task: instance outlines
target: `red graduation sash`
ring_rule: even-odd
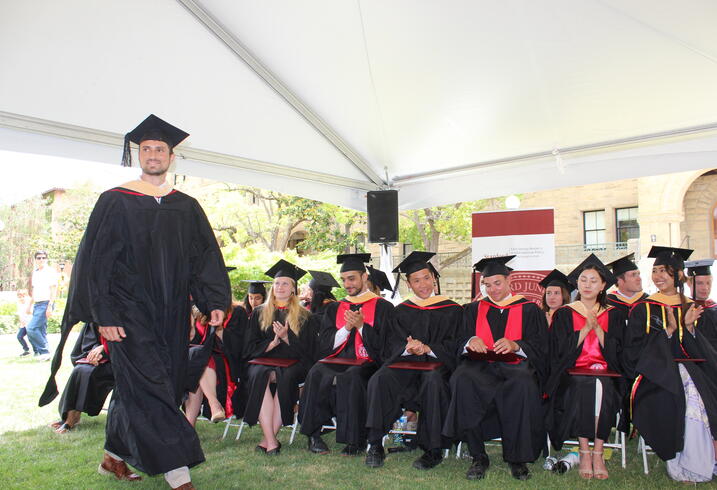
[[[478,312],[476,320],[476,328],[475,333],[485,344],[488,350],[493,350],[495,340],[493,338],[492,332],[487,318],[487,314],[490,308],[509,309],[504,336],[508,339],[514,341],[522,339],[522,307],[523,303],[516,303],[504,306],[499,306],[482,299],[478,306]],[[507,362],[509,364],[516,364],[522,361],[520,359],[515,361]]]
[[[364,323],[373,327],[375,318],[376,305],[379,297],[374,297],[362,303],[354,303],[344,300],[339,301],[335,321],[336,330],[343,328],[346,324],[344,316],[345,312],[349,310],[352,304],[362,304],[361,310],[364,319]],[[362,337],[357,328],[354,338],[355,355],[356,359],[365,359],[372,361],[363,343]],[[344,349],[348,342],[348,337],[345,342],[334,351],[336,352],[326,357],[331,358],[336,356]]]
[[[594,330],[591,330],[585,338],[583,342],[581,353],[575,363],[575,367],[580,368],[591,368],[596,364],[600,365],[602,369],[607,369],[607,364],[602,353],[597,336]],[[573,325],[574,331],[580,331],[585,325],[588,320],[576,311],[572,309]],[[609,320],[608,311],[606,310],[597,316],[597,322],[604,332],[608,331]]]

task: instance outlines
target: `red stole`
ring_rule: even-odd
[[[215,348],[212,352],[218,354],[222,357],[226,383],[226,397],[224,405],[225,412],[227,417],[233,416],[233,410],[232,397],[237,388],[237,385],[232,378],[228,360],[223,352],[219,351]],[[204,325],[198,320],[195,323],[195,328],[201,337],[201,344],[204,344],[209,330],[208,324]],[[212,369],[216,372],[218,370],[214,357],[210,355],[207,367]],[[225,330],[232,316],[232,312],[229,312],[223,323],[223,327]],[[219,380],[217,377],[217,385],[219,385]]]
[[[347,325],[344,316],[345,312],[349,310],[352,304],[361,304],[361,310],[365,323],[373,327],[375,316],[376,305],[379,297],[374,297],[363,303],[354,303],[344,300],[339,301],[336,315],[335,324],[337,331]],[[355,359],[365,359],[372,361],[363,343],[362,337],[357,328],[354,338]],[[348,337],[345,342],[334,351],[336,352],[326,357],[330,358],[335,357],[344,349],[348,342]]]
[[[578,358],[575,363],[575,367],[580,368],[591,368],[596,364],[600,365],[600,369],[607,369],[607,363],[604,358],[595,330],[591,330],[584,339],[582,346],[582,350]],[[573,309],[572,314],[574,331],[579,331],[585,326],[587,319]],[[608,311],[606,310],[597,316],[597,323],[604,332],[608,332],[609,318]]]
[[[503,310],[508,309],[508,316],[504,333],[504,337],[510,340],[514,341],[522,339],[522,309],[523,303],[516,303],[504,306],[499,306],[486,300],[481,300],[478,305],[478,309],[475,334],[484,342],[488,350],[493,350],[495,340],[494,340],[487,317],[487,314],[490,308],[497,308]],[[509,364],[518,364],[520,360],[509,362]]]

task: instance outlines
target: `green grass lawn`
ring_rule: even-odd
[[[420,455],[419,451],[388,456],[384,467],[376,470],[365,468],[362,457],[350,458],[339,456],[341,446],[334,442],[333,433],[324,437],[333,452],[325,457],[307,453],[305,437],[299,435],[293,445],[288,447],[289,429],[283,430],[280,439],[284,445],[280,456],[273,458],[253,452],[261,437],[259,426],[244,430],[240,441],[235,441],[236,428],[232,428],[227,440],[220,439],[225,425],[199,422],[198,429],[207,461],[192,471],[193,481],[198,488],[406,488],[631,488],[685,488],[682,484],[672,482],[666,475],[663,463],[653,455],[649,455],[650,475],[644,475],[634,440],[628,444],[628,467],[624,471],[620,466],[619,453],[614,453],[608,464],[610,479],[606,481],[581,481],[575,469],[562,476],[542,470],[542,459],[530,466],[533,477],[525,484],[512,479],[506,464],[502,462],[499,447],[490,448],[491,467],[485,479],[479,482],[468,482],[464,476],[470,460],[456,460],[453,454],[437,468],[425,473],[411,468],[412,461]],[[168,488],[162,477],[148,477],[138,483],[119,482],[98,474],[96,470],[102,456],[105,416],[85,417],[76,429],[65,435],[56,435],[46,424],[57,419],[57,402],[42,408],[37,408],[37,400],[49,373],[49,363],[18,357],[20,349],[13,335],[0,335],[0,369],[4,373],[0,393],[0,488],[49,489]],[[63,387],[71,365],[67,360],[58,377],[58,386]],[[55,345],[57,336],[52,336],[50,344]],[[717,485],[703,484],[704,489]]]

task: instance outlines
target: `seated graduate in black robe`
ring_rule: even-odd
[[[685,262],[685,266],[687,271],[687,282],[692,293],[692,299],[696,304],[704,307],[703,313],[698,321],[697,326],[701,333],[711,344],[713,348],[717,349],[717,304],[709,297],[712,287],[712,280],[711,267],[714,263],[714,259],[702,259],[693,261]]]
[[[656,258],[652,270],[652,280],[659,291],[633,307],[629,318],[625,341],[623,361],[629,375],[636,378],[631,390],[632,418],[634,425],[646,442],[667,465],[668,476],[678,481],[699,482],[712,480],[715,461],[714,439],[717,435],[717,370],[717,353],[695,325],[702,314],[702,307],[694,305],[684,294],[684,262],[692,251],[678,248],[653,246],[648,256]]]
[[[592,254],[567,276],[577,285],[579,293],[575,301],[559,309],[554,315],[550,331],[550,342],[551,374],[546,388],[552,411],[549,432],[551,442],[556,450],[560,450],[565,440],[577,437],[579,442],[580,462],[579,473],[582,478],[606,479],[608,475],[603,456],[603,444],[609,437],[622,404],[623,394],[627,390],[620,363],[625,319],[621,310],[606,304],[606,291],[614,281],[613,276],[596,256]],[[589,440],[594,440],[594,450],[590,449]],[[597,375],[601,373],[618,376]]]
[[[322,317],[331,303],[337,301],[332,292],[333,287],[339,287],[339,284],[331,274],[322,271],[308,270],[312,278],[308,285],[310,297],[308,308],[317,318],[317,324],[320,325]]]
[[[109,361],[109,355],[94,325],[86,323],[83,327],[72,351],[71,360],[74,366],[61,397],[59,405],[59,409],[61,420],[50,425],[58,433],[66,433],[79,423],[82,413],[92,416],[99,415],[107,396],[114,387],[114,379]]]
[[[102,193],[92,212],[73,267],[59,345],[52,363],[52,373],[39,403],[46,404],[56,396],[57,389],[54,377],[61,362],[62,348],[71,328],[79,321],[94,322],[108,344],[115,384],[107,418],[104,458],[97,471],[124,480],[136,480],[142,477],[131,472],[127,464],[151,475],[164,473],[165,479],[172,488],[191,484],[189,468],[205,461],[199,438],[179,408],[186,391],[191,297],[202,312],[210,316],[210,325],[220,326],[231,299],[230,285],[222,255],[211,227],[199,203],[188,195],[173,189],[165,177],[174,157],[173,148],[189,135],[151,114],[147,119],[125,137],[124,162],[131,163],[130,141],[138,145],[142,178]]]
[[[197,311],[190,336],[190,371],[198,371],[191,374],[192,378],[188,387],[188,396],[185,402],[185,413],[191,425],[194,426],[201,409],[203,415],[213,423],[217,423],[235,414],[234,408],[235,394],[238,388],[237,382],[238,376],[233,370],[238,361],[235,357],[241,354],[243,331],[247,328],[248,320],[243,306],[237,306],[228,310],[222,327],[217,327],[214,332],[211,351],[204,354],[207,336],[212,332],[207,323],[208,318]],[[242,337],[232,336],[237,330]],[[202,353],[194,357],[194,351],[198,351]],[[234,346],[235,339],[239,340],[239,345]]]
[[[627,255],[607,264],[615,278],[615,289],[607,294],[607,301],[608,305],[613,306],[621,310],[627,323],[630,311],[635,304],[646,299],[648,295],[642,291],[642,281],[639,269],[634,261],[634,252]]]
[[[466,475],[467,479],[481,479],[490,464],[483,442],[498,437],[502,439],[503,459],[508,462],[514,477],[523,480],[530,477],[526,463],[536,461],[546,443],[543,415],[541,384],[545,378],[548,364],[547,327],[545,316],[536,304],[520,296],[511,296],[509,277],[511,269],[505,265],[513,256],[484,258],[473,266],[482,273],[481,282],[486,290],[486,297],[467,306],[464,312],[463,331],[459,338],[458,347],[461,359],[450,380],[451,401],[443,432],[447,437],[467,441],[473,462]]]
[[[316,328],[309,312],[300,305],[297,295],[296,283],[307,272],[282,259],[265,273],[274,279],[266,303],[255,308],[251,315],[245,341],[245,357],[249,363],[246,380],[247,390],[247,402],[243,420],[250,426],[260,422],[264,436],[256,449],[270,455],[278,455],[281,446],[276,437],[282,425],[292,425],[294,420],[294,408],[299,398],[299,387],[314,362],[316,339]]]
[[[575,289],[570,283],[566,275],[555,269],[547,274],[539,284],[544,289],[541,301],[541,310],[545,313],[547,325],[550,327],[555,312],[563,306],[570,303],[571,292]]]
[[[441,434],[450,398],[448,379],[456,363],[455,346],[457,332],[461,325],[463,312],[461,306],[444,296],[434,294],[435,278],[427,262],[435,253],[414,251],[395,269],[394,273],[404,273],[409,287],[415,295],[398,305],[394,310],[394,325],[386,340],[384,364],[371,378],[368,385],[368,423],[370,448],[366,460],[367,466],[378,467],[383,465],[384,453],[381,440],[407,405],[419,412],[417,427],[417,443],[426,452],[412,464],[416,469],[430,469],[442,462],[442,448],[451,445]],[[429,370],[410,369],[391,367],[398,361],[416,364],[412,367],[436,363],[436,368]]]
[[[642,291],[642,281],[639,269],[634,260],[634,253],[631,253],[606,265],[611,269],[616,282],[616,288],[606,296],[608,305],[618,308],[623,314],[626,326],[631,309],[637,303],[646,299],[648,295]],[[629,389],[626,389],[623,395],[622,405],[618,430],[629,434],[631,430],[630,395]],[[630,387],[634,383],[634,379],[626,378],[626,386]],[[627,332],[625,327],[622,332]]]
[[[385,336],[392,326],[393,318],[393,304],[367,290],[368,277],[364,263],[370,261],[370,254],[346,254],[337,256],[337,262],[342,265],[340,271],[341,279],[348,295],[340,301],[330,303],[324,314],[319,333],[319,361],[311,369],[306,378],[299,414],[301,433],[308,437],[308,450],[318,454],[327,454],[330,450],[320,436],[322,425],[330,425],[332,417],[336,417],[336,441],[346,444],[341,453],[349,456],[361,454],[366,446],[367,436],[366,419],[367,415],[366,392],[368,381],[381,362]]]

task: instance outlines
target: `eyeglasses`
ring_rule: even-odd
[[[36,260],[47,260],[48,257],[44,256],[40,256],[42,257],[35,257]]]

